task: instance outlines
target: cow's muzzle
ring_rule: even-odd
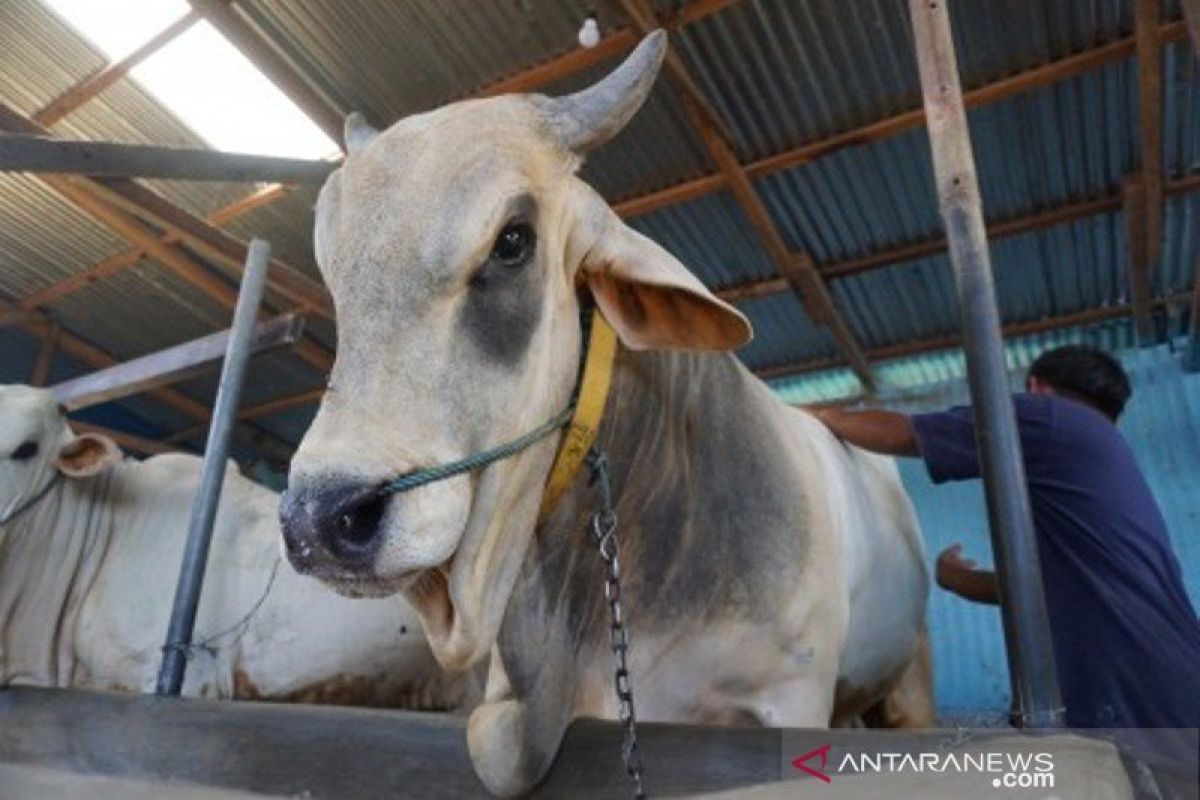
[[[294,568],[300,573],[321,573],[324,567],[365,575],[370,573],[382,539],[382,520],[391,496],[380,491],[378,484],[371,485],[327,480],[300,488],[287,490],[281,499],[280,516],[287,555]]]

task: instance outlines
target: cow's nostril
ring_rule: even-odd
[[[389,495],[380,492],[378,486],[361,483],[324,481],[299,489],[289,489],[282,498],[280,514],[287,555],[294,567],[301,572],[309,571],[332,558],[348,568],[368,567],[372,561],[381,537],[381,522],[386,511]]]
[[[330,516],[330,524],[326,529],[326,544],[333,553],[340,557],[351,557],[360,556],[374,544],[380,532],[380,524],[386,507],[388,496],[375,489],[368,489],[343,499]]]

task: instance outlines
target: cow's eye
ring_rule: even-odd
[[[14,450],[11,455],[11,460],[24,461],[33,458],[38,452],[38,444],[34,441],[26,441]]]
[[[535,240],[534,230],[527,222],[509,223],[501,232],[494,243],[491,255],[493,259],[507,265],[517,265],[527,260],[533,249]]]

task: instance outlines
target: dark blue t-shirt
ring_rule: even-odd
[[[1128,446],[1116,427],[1103,414],[1080,402],[1044,395],[1017,395],[1015,405],[1067,725],[1074,727],[1200,728],[1200,623],[1187,595],[1162,515]],[[959,407],[944,412],[914,415],[912,421],[921,453],[933,482],[979,477],[980,470],[971,410]]]

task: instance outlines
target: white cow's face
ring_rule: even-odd
[[[93,434],[73,435],[51,391],[19,385],[0,386],[0,521],[6,518],[40,491],[59,473],[69,477],[82,477],[93,475],[119,461],[122,455],[116,445],[106,437]]]
[[[352,120],[347,128],[348,160],[328,180],[319,197],[315,235],[316,257],[335,303],[339,348],[327,395],[295,458],[281,512],[289,558],[297,569],[316,575],[345,593],[375,595],[404,590],[420,612],[435,653],[446,667],[464,667],[488,653],[526,550],[557,437],[483,470],[396,495],[380,493],[381,483],[411,470],[444,464],[515,438],[555,416],[569,401],[578,372],[581,341],[577,291],[585,286],[627,346],[720,349],[738,346],[750,337],[745,319],[714,297],[669,254],[622,224],[605,202],[575,176],[582,153],[614,135],[648,95],[666,40],[651,36],[613,75],[590,90],[560,100],[518,95],[460,103],[404,120],[379,134]]]

